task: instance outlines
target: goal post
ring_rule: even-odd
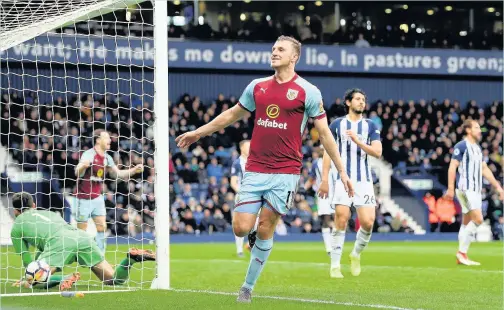
[[[98,241],[101,235],[93,219],[104,215],[107,220],[105,257],[115,269],[126,257],[130,247],[156,250],[157,262],[136,263],[131,266],[128,280],[121,285],[106,286],[86,268],[73,264],[63,269],[63,276],[78,270],[82,275],[77,287],[81,291],[117,291],[127,289],[170,289],[169,241],[170,211],[169,207],[168,92],[168,29],[167,4],[165,0],[2,0],[0,4],[0,133],[1,151],[6,149],[7,156],[0,156],[2,184],[8,184],[0,199],[0,292],[2,296],[39,293],[53,293],[58,289],[13,288],[11,284],[23,276],[24,272],[21,256],[16,254],[7,235],[15,219],[10,208],[12,193],[23,191],[31,193],[37,207],[65,215],[65,210],[71,209],[71,225],[88,222],[87,232]],[[109,155],[120,170],[126,170],[143,163],[145,170],[129,178],[108,173],[105,167],[90,168],[91,178],[104,176],[103,199],[106,209],[103,215],[100,208],[84,211],[82,197],[75,194],[82,190],[74,170],[84,152],[95,148],[96,134],[105,129],[111,136]]]
[[[155,188],[157,205],[156,224],[156,240],[157,268],[156,278],[152,283],[151,288],[156,289],[170,289],[169,238],[170,224],[170,217],[169,190],[165,189],[169,181],[169,145],[168,141],[163,141],[166,137],[169,130],[168,78],[168,34],[167,11],[167,1],[159,0],[154,2],[154,32],[155,50],[154,61],[155,65],[154,76],[154,86],[155,90],[154,99],[155,103],[154,110],[156,118],[155,129],[155,141],[161,143],[156,143],[156,150],[155,159],[156,173]]]

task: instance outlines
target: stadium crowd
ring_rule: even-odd
[[[11,153],[25,171],[45,172],[52,179],[57,179],[61,187],[73,191],[75,187],[74,168],[82,152],[92,146],[92,135],[95,129],[108,129],[112,138],[111,151],[118,166],[128,166],[140,163],[146,165],[144,173],[127,182],[118,182],[109,179],[103,185],[108,212],[107,219],[111,232],[120,235],[152,231],[155,213],[154,180],[154,145],[152,129],[153,115],[151,104],[137,99],[130,102],[126,99],[109,96],[97,98],[87,95],[65,101],[60,97],[53,102],[39,104],[35,93],[19,94],[15,92],[1,94],[1,116],[11,121],[2,124],[2,143],[9,146]],[[185,94],[170,105],[169,149],[171,228],[172,233],[190,233],[231,231],[231,215],[234,204],[234,194],[229,182],[231,164],[239,157],[237,143],[244,139],[250,139],[254,125],[252,113],[229,127],[201,140],[189,149],[178,149],[174,138],[207,122],[236,103],[237,99],[220,94],[214,102],[204,104],[198,97]],[[446,184],[446,172],[454,144],[461,139],[463,133],[459,125],[468,117],[478,119],[482,127],[484,140],[481,144],[485,160],[497,178],[502,178],[502,119],[495,115],[503,115],[502,103],[495,102],[483,109],[472,101],[463,109],[458,101],[442,101],[376,101],[368,107],[367,116],[382,130],[383,157],[395,167],[395,172],[399,174],[425,172],[437,174],[441,182]],[[310,119],[303,138],[304,165],[295,205],[278,225],[277,233],[301,232],[306,233],[319,232],[321,228],[313,189],[305,190],[303,185],[308,180],[312,160],[318,157],[318,135]],[[431,212],[431,231],[456,231],[460,212],[440,202],[440,194],[424,199]],[[502,203],[488,192],[489,183],[484,191],[486,217],[491,221],[496,236],[502,235]],[[412,231],[405,222],[393,214],[381,212],[379,200],[374,231]],[[326,110],[330,121],[346,113],[342,99],[337,99]],[[352,220],[348,229],[357,230],[359,222]],[[45,206],[51,208],[61,208],[61,206]]]
[[[106,179],[103,186],[108,210],[107,218],[112,232],[117,234],[134,233],[142,230],[141,223],[145,223],[142,228],[148,231],[152,228],[155,208],[154,191],[154,149],[152,127],[153,123],[152,106],[135,98],[131,103],[125,98],[115,98],[111,96],[95,98],[87,93],[80,98],[74,97],[67,102],[60,96],[53,102],[39,103],[36,94],[32,92],[24,94],[14,92],[1,94],[1,143],[9,148],[10,153],[24,171],[35,171],[43,173],[46,180],[58,180],[60,187],[74,193],[76,184],[75,168],[82,153],[93,146],[93,133],[99,129],[107,129],[111,135],[111,152],[118,167],[131,166],[142,163],[146,166],[144,172],[127,182]],[[41,207],[61,211],[62,205],[42,206]],[[128,225],[128,221],[138,225]]]
[[[487,30],[470,32],[465,36],[454,36],[449,32],[444,32],[434,29],[420,33],[414,31],[404,32],[397,26],[393,27],[389,25],[382,27],[373,26],[368,30],[365,25],[361,27],[351,25],[342,27],[333,33],[323,33],[321,18],[313,17],[309,25],[290,20],[285,23],[264,20],[260,22],[250,21],[242,24],[237,31],[233,31],[229,24],[221,23],[218,30],[214,30],[207,22],[201,25],[184,27],[170,25],[168,37],[179,38],[185,38],[203,40],[221,40],[252,42],[272,42],[281,34],[292,36],[299,40],[304,44],[322,44],[355,45],[359,47],[369,47],[373,46],[394,47],[458,49],[476,49],[481,50],[502,49],[502,31],[491,31]]]
[[[324,16],[314,13],[301,13],[296,10],[278,15],[284,18],[277,17],[271,12],[266,11],[253,13],[244,8],[244,19],[233,21],[226,17],[226,10],[212,12],[213,18],[217,18],[218,23],[209,24],[209,17],[204,13],[196,25],[190,18],[183,16],[183,8],[174,6],[169,13],[171,20],[168,34],[169,38],[221,41],[272,42],[281,34],[295,37],[304,44],[353,45],[360,47],[380,46],[385,47],[435,48],[452,49],[502,50],[503,42],[502,28],[486,25],[482,27],[481,22],[472,30],[467,30],[463,23],[457,26],[451,23],[443,23],[443,17],[439,16],[439,20],[419,17],[407,17],[398,19],[390,15],[369,17],[358,9],[351,9],[352,15],[340,17],[346,21],[335,31],[329,31],[323,24],[323,19],[329,19],[326,11]],[[152,8],[145,2],[142,9],[106,15],[95,20],[58,29],[57,32],[98,35],[103,34],[117,36],[153,36],[153,23]],[[173,22],[176,16],[186,21],[181,25]],[[370,10],[370,6],[363,4],[363,11]],[[488,15],[489,21],[496,17]],[[192,4],[183,4],[189,9]],[[431,6],[425,4],[425,10]],[[480,12],[484,8],[477,8]],[[418,25],[414,24],[416,19]]]

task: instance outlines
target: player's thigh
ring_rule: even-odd
[[[78,199],[77,197],[76,201],[76,205],[75,220],[76,220],[78,224],[87,224],[88,221],[91,216],[92,213],[94,208],[93,200],[87,199]]]
[[[375,206],[376,208],[376,199],[372,182],[357,182],[355,185],[354,191],[353,204],[356,209],[362,208],[366,208],[370,209],[374,211]],[[369,211],[364,211],[367,212]]]
[[[96,226],[98,232],[104,232],[105,231],[107,226],[106,225],[106,216],[95,216],[94,215],[93,220]]]
[[[58,270],[62,270],[65,265],[73,264],[76,260],[76,254],[77,252],[75,248],[71,245],[64,246],[64,242],[58,242],[53,244],[48,244],[38,258],[38,260],[44,260],[49,266],[53,268],[57,268]]]
[[[108,281],[113,280],[115,271],[110,264],[105,260],[104,260],[100,262],[91,267],[92,272],[102,281]]]
[[[376,201],[373,184],[370,182],[358,182],[356,184],[354,198],[354,205],[357,211],[358,218],[361,225],[366,229],[371,229],[374,223],[376,215]]]
[[[233,231],[237,236],[242,237],[248,234],[253,228],[255,224],[257,216],[256,214],[244,212],[233,213],[232,223]]]
[[[349,197],[347,192],[346,192],[343,184],[340,179],[335,182],[334,191],[334,193],[331,201],[331,205],[336,206],[340,205],[343,206],[347,206],[349,209],[352,205],[352,198]]]
[[[263,203],[263,196],[266,189],[268,189],[268,180],[267,175],[258,173],[250,172],[245,172],[242,179],[239,190],[235,198],[235,204],[233,212],[235,213],[232,215],[240,220],[244,218],[250,218],[247,216],[240,216],[240,213],[245,213],[250,214],[257,215]]]
[[[482,198],[481,193],[477,192],[467,192],[466,194],[468,202],[470,207],[470,211],[466,214],[470,216],[470,220],[474,222],[478,225],[479,225],[483,222],[482,205]]]
[[[92,212],[91,210],[91,216],[96,224],[99,225],[105,225],[106,211],[104,197],[100,196],[94,199],[90,200]]]
[[[290,174],[271,174],[269,180],[269,190],[266,190],[263,196],[265,203],[265,207],[281,215],[285,215],[291,207],[292,207],[299,184],[300,175]]]
[[[480,193],[468,191],[463,191],[456,189],[456,195],[458,200],[461,206],[462,212],[463,214],[467,214],[473,221],[473,217],[478,214],[481,214],[482,201],[481,198],[482,198]]]
[[[86,235],[79,238],[78,250],[76,254],[77,256],[77,261],[79,265],[91,268],[91,267],[95,266],[105,260],[104,255],[95,242],[90,237]]]
[[[341,230],[345,230],[346,228],[347,223],[351,215],[350,207],[345,205],[335,205],[334,208],[335,208],[335,212],[334,221],[336,229]]]

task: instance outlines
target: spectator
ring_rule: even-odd
[[[451,225],[454,221],[456,213],[455,205],[453,200],[448,200],[441,196],[436,203],[436,209],[437,215],[441,224],[440,229],[441,232],[447,232],[456,231]]]
[[[359,48],[369,48],[370,46],[369,42],[365,39],[363,34],[361,33],[359,33],[358,36],[358,38],[355,43],[355,46]]]
[[[439,223],[439,219],[436,208],[436,198],[429,192],[427,192],[423,199],[423,200],[426,204],[428,206],[429,214],[430,231],[433,232],[438,228]]]

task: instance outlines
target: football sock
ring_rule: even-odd
[[[103,232],[97,232],[95,239],[98,246],[102,252],[103,253],[105,253],[106,242],[105,239],[105,233]]]
[[[467,249],[464,251],[463,252],[464,246],[466,227],[466,225],[462,224],[461,223],[460,229],[458,234],[459,248],[459,252],[466,253]]]
[[[341,257],[343,249],[345,237],[345,231],[341,230],[333,230],[332,234],[331,253],[331,267],[339,267],[340,265]]]
[[[326,251],[327,252],[331,252],[331,228],[322,228],[322,235]]]
[[[68,277],[73,276],[71,275],[66,275],[68,276],[60,275],[51,275],[46,283],[38,283],[32,286],[35,288],[40,289],[48,289],[56,286],[60,284],[61,282],[62,281]]]
[[[478,226],[472,221],[471,220],[464,228],[462,232],[462,227],[461,228],[462,233],[459,230],[459,251],[463,253],[467,253],[471,242],[474,237],[475,234]]]
[[[244,237],[241,237],[235,236],[235,240],[236,248],[238,254],[243,253],[243,247],[244,241]]]
[[[257,238],[254,246],[251,252],[251,258],[250,262],[243,287],[250,289],[252,291],[258,279],[271,252],[273,244],[273,238],[266,240],[262,240]]]
[[[352,253],[353,256],[359,256],[361,252],[362,252],[369,242],[371,237],[372,233],[371,231],[367,231],[361,228],[360,228],[357,233],[356,239]]]
[[[132,259],[126,258],[121,261],[119,265],[116,266],[114,276],[114,284],[118,284],[119,285],[124,284],[124,282],[128,279],[129,275],[130,268],[133,264],[135,261]]]

